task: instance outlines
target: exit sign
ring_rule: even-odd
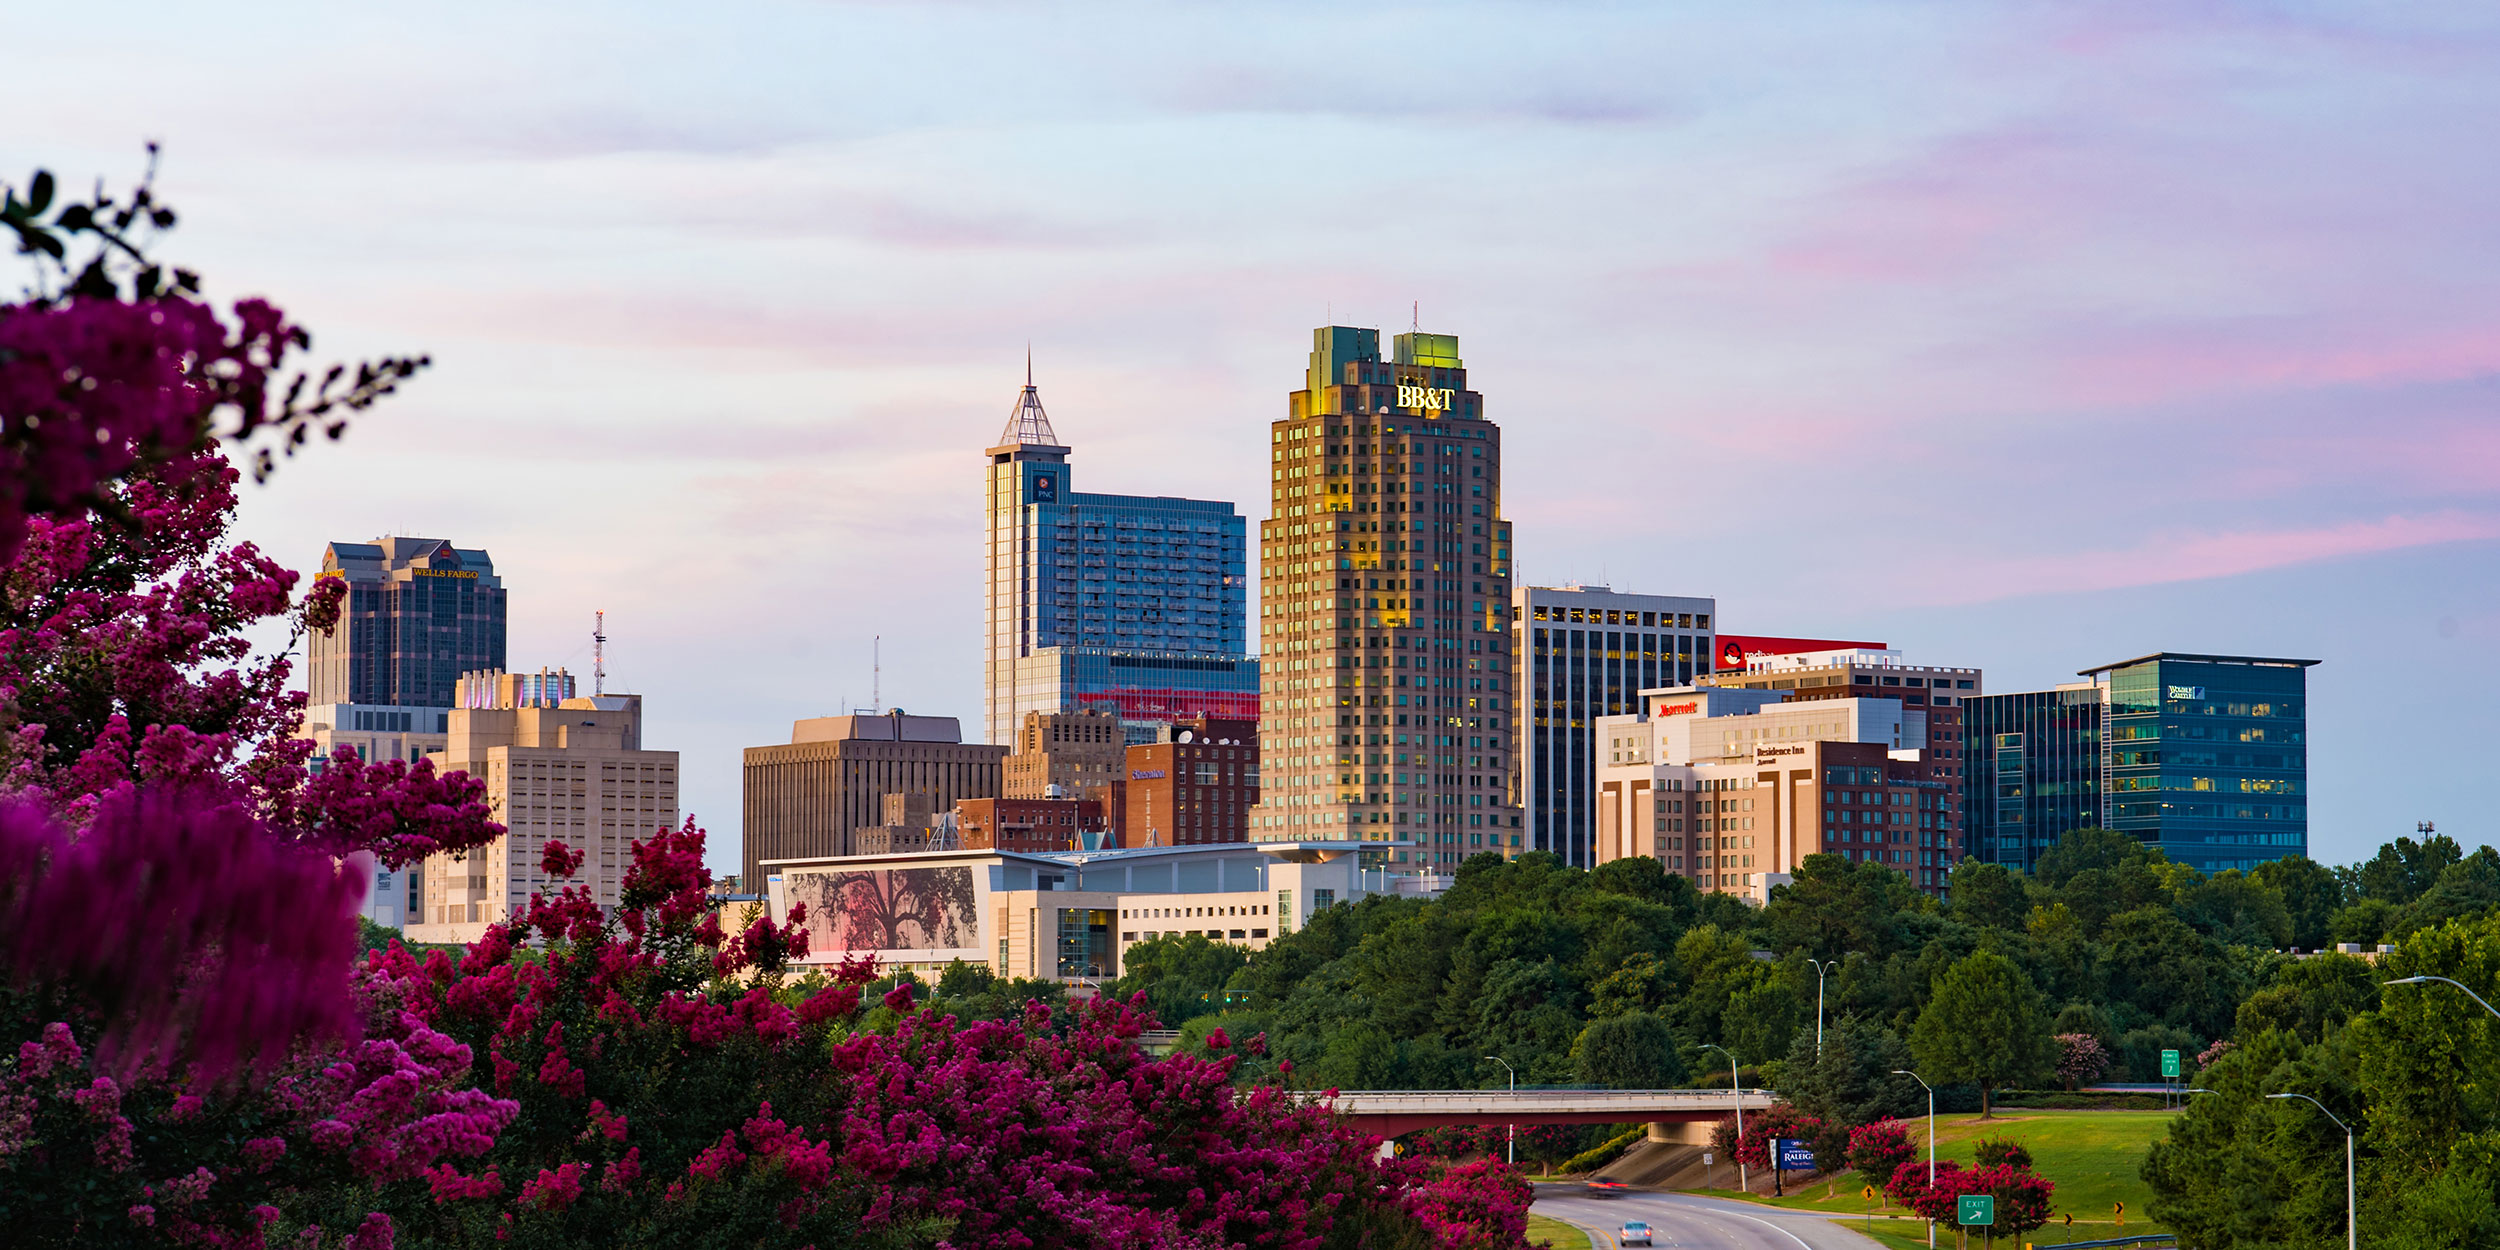
[[[1966,1195],[1958,1196],[1957,1209],[1957,1223],[1964,1226],[1993,1226],[1995,1198],[1991,1195]]]
[[[2182,1073],[2181,1052],[2175,1049],[2166,1049],[2161,1052],[2161,1065],[2162,1075],[2167,1079],[2177,1079]]]

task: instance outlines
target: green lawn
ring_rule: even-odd
[[[1530,1214],[1526,1236],[1531,1245],[1548,1244],[1555,1250],[1586,1250],[1592,1242],[1584,1229],[1567,1222],[1538,1214]]]
[[[2056,1185],[2050,1225],[2024,1237],[2039,1244],[2166,1232],[2144,1217],[2149,1192],[2136,1175],[2147,1148],[2164,1130],[2172,1114],[2158,1111],[2022,1111],[2000,1111],[1994,1121],[1980,1122],[1976,1115],[1937,1116],[1938,1158],[1970,1166],[1973,1143],[1982,1136],[2009,1136],[2033,1154],[2035,1170]],[[1902,1214],[1899,1209],[1870,1203],[1860,1196],[1867,1181],[1853,1172],[1778,1199],[1751,1194],[1751,1200],[1792,1208],[1863,1213],[1874,1207],[1872,1231],[1878,1241],[1897,1246],[1925,1245],[1924,1224],[1913,1219],[1887,1220],[1885,1214]],[[1925,1154],[1925,1117],[1908,1122],[1923,1159]],[[2123,1201],[2127,1208],[2123,1230],[2113,1223],[2113,1204]],[[1703,1191],[1730,1198],[1747,1198],[1735,1190]],[[2061,1222],[2068,1213],[2075,1218],[2071,1230]],[[1851,1227],[1867,1232],[1867,1223],[1851,1222]],[[1950,1235],[1939,1238],[1939,1245],[1952,1245]]]

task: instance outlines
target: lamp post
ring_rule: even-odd
[[[1808,963],[1816,967],[1818,975],[1816,1052],[1818,1059],[1823,1045],[1824,1025],[1824,977],[1829,970],[1840,966],[1850,952],[1843,952],[1839,957],[1829,960],[1807,959]]]
[[[1935,1106],[1933,1089],[1920,1075],[1907,1070],[1892,1070],[1894,1075],[1909,1075],[1919,1082],[1926,1091],[1929,1105],[1927,1139],[1929,1159],[1928,1182],[1932,1189],[1935,1180],[1936,1160]],[[1935,1224],[1930,1220],[1929,1245],[1933,1247],[1935,1240]]]
[[[2357,1235],[2354,1169],[2354,1135],[2352,1129],[2316,1099],[2305,1094],[2279,1093],[2266,1095],[2269,1100],[2298,1099],[2310,1102],[2346,1133],[2347,1141],[2347,1233],[2348,1250],[2357,1250]]]
[[[1506,1148],[1506,1163],[1515,1166],[1515,1122],[1507,1125],[1508,1140]],[[1496,1056],[1485,1055],[1481,1058],[1502,1064],[1509,1074],[1509,1091],[1515,1095],[1516,1087],[1515,1070],[1504,1060]]]
[[[2383,982],[2382,985],[2408,985],[2435,982],[2445,983],[2464,992],[2487,1011],[2496,1017],[2500,1017],[2500,1009],[2496,1009],[2472,990],[2459,982],[2447,977],[2424,975],[2415,976]]]
[[[1704,1044],[1702,1050],[1718,1050],[1728,1055],[1731,1065],[1731,1091],[1734,1102],[1737,1145],[1740,1149],[1744,1132],[1742,1114],[1741,1081],[1736,1058],[1730,1050],[1716,1044]],[[1743,1160],[1739,1154],[1736,1159],[1740,1175],[1740,1190],[1749,1192],[1749,1177]]]

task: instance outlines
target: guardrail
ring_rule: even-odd
[[[2085,1250],[2093,1248],[2141,1247],[2145,1250],[2162,1250],[2178,1246],[2176,1234],[2149,1234],[2133,1237],[2050,1244],[2040,1243],[2027,1243],[2027,1250]]]

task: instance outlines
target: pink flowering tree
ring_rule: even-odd
[[[2097,1037],[2088,1033],[2056,1034],[2057,1057],[2056,1066],[2058,1075],[2068,1091],[2074,1091],[2082,1085],[2100,1079],[2112,1065],[2113,1059]]]
[[[1887,1182],[1896,1175],[1902,1165],[1917,1156],[1919,1148],[1912,1142],[1906,1127],[1900,1120],[1888,1117],[1850,1130],[1846,1157],[1848,1166],[1870,1180]]]
[[[164,1244],[386,1250],[399,1245],[634,1246],[1165,1246],[1522,1250],[1526,1186],[1499,1164],[1378,1159],[1375,1141],[1315,1100],[1233,1079],[1244,1044],[1215,1033],[1201,1050],[1154,1059],[1135,1044],[1152,1019],[1134,1000],[969,1024],[917,1005],[909,982],[863,1004],[876,969],[856,962],[800,975],[805,920],[713,911],[699,828],[658,830],[639,842],[616,909],[571,886],[538,897],[456,957],[391,948],[356,962],[353,918],[367,866],[483,846],[498,836],[473,778],[343,754],[310,773],[284,656],[254,653],[245,632],[279,622],[297,632],[336,624],[338,583],[298,593],[296,574],[229,536],[244,455],[258,477],[317,428],[328,434],[425,362],[388,361],[311,378],[285,371],[310,338],[267,302],[211,307],[194,276],[150,263],[145,244],[173,218],[145,184],[121,201],[62,202],[44,176],[0,196],[0,222],[43,267],[35,294],[0,315],[0,819],[0,1224],[12,1245]],[[581,857],[551,842],[544,870],[563,880]]]

